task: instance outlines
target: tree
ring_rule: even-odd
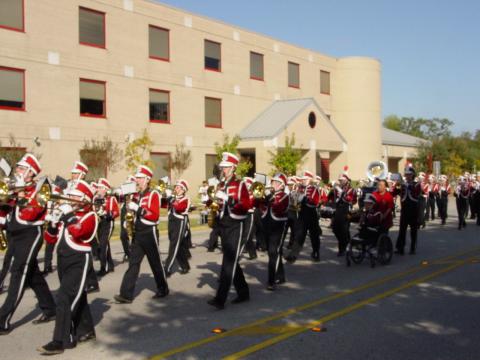
[[[271,158],[269,164],[273,166],[273,172],[281,172],[289,176],[295,175],[298,169],[304,162],[303,155],[301,150],[294,147],[295,143],[295,134],[293,133],[290,138],[287,134],[285,140],[285,145],[281,148],[277,148],[275,152],[269,151]]]
[[[28,149],[20,144],[12,133],[8,133],[8,146],[3,146],[0,140],[0,159],[4,158],[12,168],[12,172],[15,165],[22,157],[26,153],[32,153],[39,161],[41,158],[41,154],[37,153],[31,149]]]
[[[97,140],[93,139],[89,140],[85,140],[83,147],[78,151],[82,162],[84,162],[89,168],[88,179],[97,179],[100,177],[106,177],[109,172],[117,171],[121,166],[120,162],[123,157],[123,153],[118,144],[115,144],[107,135],[101,140]]]
[[[229,152],[238,155],[238,146],[240,142],[240,138],[237,134],[231,138],[228,134],[224,134],[222,145],[217,142],[214,143],[214,149],[217,157],[217,161],[220,162],[222,158],[222,152]],[[247,175],[250,170],[253,166],[252,162],[248,159],[241,158],[237,167],[236,172],[238,176],[242,177]]]
[[[170,162],[170,166],[174,173],[176,178],[180,178],[183,173],[190,165],[192,160],[191,155],[191,151],[186,149],[185,148],[184,144],[176,145],[175,152]]]
[[[407,117],[400,118],[395,115],[389,115],[384,120],[383,124],[386,128],[404,133],[425,139],[431,140],[451,135],[451,129],[453,122],[445,118],[435,118],[431,119]]]
[[[132,172],[140,165],[147,165],[153,169],[155,165],[154,164],[150,157],[151,149],[152,151],[153,142],[149,136],[146,129],[144,129],[141,137],[137,138],[132,141],[128,143],[125,149],[125,164],[127,169]]]

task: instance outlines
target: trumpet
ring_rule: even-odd
[[[263,199],[267,196],[267,192],[271,190],[272,188],[271,186],[267,186],[261,182],[257,181],[256,181],[251,185],[250,190],[254,198],[257,199]]]
[[[215,200],[216,186],[210,185],[207,189],[207,194],[210,200],[211,200],[211,204],[208,206],[210,211],[208,212],[207,219],[207,223],[210,228],[212,228],[215,226],[216,220],[220,207],[220,206]]]

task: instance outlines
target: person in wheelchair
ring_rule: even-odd
[[[381,231],[382,215],[378,208],[375,196],[371,193],[367,194],[364,200],[364,209],[360,219],[358,237],[363,241],[364,245],[370,245],[375,246],[378,237]]]

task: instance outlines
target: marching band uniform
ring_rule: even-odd
[[[425,179],[426,175],[425,173],[421,172],[420,171],[419,178],[418,182],[419,181],[421,189],[421,196],[419,197],[418,206],[418,214],[419,218],[418,222],[420,227],[425,228],[426,226],[426,215],[428,198],[429,190],[429,186]]]
[[[480,172],[478,173],[477,174],[476,181],[474,181],[473,202],[474,206],[474,210],[476,214],[476,225],[480,226]]]
[[[440,175],[440,182],[438,185],[437,202],[437,206],[442,225],[446,225],[446,220],[448,216],[448,197],[451,192],[451,188],[447,181],[447,177],[444,175]]]
[[[4,282],[9,270],[12,263],[13,257],[13,247],[7,246],[2,265],[2,268],[0,272],[0,294],[5,291],[4,286]],[[6,222],[8,213],[10,209],[8,206],[4,208],[6,209],[0,208],[0,231],[2,231],[8,243],[7,233],[4,229]]]
[[[94,201],[102,201],[104,204],[94,205],[99,207],[97,214],[99,217],[99,222],[97,232],[97,238],[99,242],[99,257],[101,265],[98,275],[103,276],[110,272],[114,272],[114,264],[111,252],[110,239],[113,233],[115,220],[119,215],[120,211],[117,199],[112,195],[97,195],[94,199]],[[107,179],[103,178],[100,178],[97,183],[98,187],[104,190],[110,190],[111,186]]]
[[[120,289],[120,294],[115,296],[115,300],[120,303],[131,303],[133,300],[135,287],[138,277],[141,263],[146,255],[157,285],[157,292],[153,298],[161,298],[167,296],[169,292],[165,271],[160,258],[158,234],[157,226],[160,218],[160,193],[147,187],[148,188],[139,194],[139,199],[138,204],[132,201],[128,205],[130,211],[135,211],[135,224],[128,269],[124,275]],[[140,166],[137,171],[135,177],[140,178],[145,177],[149,182],[153,175],[152,170],[146,166]]]
[[[124,254],[123,260],[126,261],[128,258],[130,254],[130,240],[126,229],[124,226],[120,226],[120,239],[121,241]],[[121,193],[120,197],[122,205],[121,204],[120,213],[120,224],[124,224],[125,222],[125,217],[127,213],[127,209],[125,200],[125,196]],[[134,183],[135,181],[135,177],[131,176],[130,175],[127,179],[128,184],[129,183]]]
[[[410,244],[410,254],[414,254],[416,250],[418,229],[419,225],[419,202],[422,195],[422,188],[420,184],[413,179],[415,172],[412,166],[408,166],[405,170],[405,174],[411,175],[412,179],[408,180],[401,186],[400,190],[395,190],[400,196],[401,204],[400,225],[399,232],[396,244],[396,253],[403,255],[406,239],[406,235],[407,227],[410,226],[411,243]]]
[[[438,183],[437,183],[434,175],[430,175],[429,177],[428,190],[427,204],[426,211],[426,221],[433,220],[431,221],[435,220],[435,205],[436,199],[438,195],[439,187]]]
[[[162,202],[162,206],[168,207],[168,226],[169,248],[168,256],[166,260],[166,271],[167,277],[171,275],[174,262],[177,261],[181,269],[181,273],[184,274],[189,273],[190,267],[188,260],[188,253],[189,249],[186,236],[186,229],[188,218],[188,214],[190,207],[190,199],[184,194],[169,197],[166,202]],[[175,187],[179,186],[183,188],[184,192],[188,191],[188,183],[184,180],[178,180]]]
[[[38,267],[37,256],[43,242],[42,227],[46,213],[46,207],[40,205],[35,198],[37,193],[35,181],[25,184],[25,176],[29,171],[35,176],[41,172],[41,166],[37,159],[31,154],[27,154],[17,163],[17,167],[27,168],[22,175],[17,175],[17,181],[16,186],[24,186],[25,198],[10,201],[11,209],[7,216],[5,224],[9,241],[9,251],[13,258],[10,270],[11,274],[7,296],[3,305],[0,309],[0,335],[8,334],[11,330],[10,323],[12,317],[21,300],[27,285],[34,291],[43,314],[35,323],[41,323],[53,320],[55,313],[55,303],[48,286]]]
[[[460,230],[464,227],[466,227],[466,220],[468,209],[469,203],[468,205],[468,200],[470,196],[470,188],[465,178],[463,176],[459,178],[459,183],[456,188],[454,195],[456,198],[456,204],[458,216],[458,229]]]
[[[243,180],[246,185],[249,192],[249,196],[252,207],[248,211],[247,216],[244,223],[244,227],[242,243],[245,244],[245,251],[248,252],[250,260],[257,258],[257,253],[255,244],[253,240],[255,232],[255,220],[254,216],[255,210],[254,206],[255,200],[251,191],[250,187],[253,183],[253,179],[249,177],[245,177]]]
[[[60,285],[57,295],[57,306],[55,327],[52,341],[37,350],[46,355],[62,353],[64,349],[75,347],[77,342],[83,342],[95,339],[94,325],[87,299],[87,293],[86,288],[88,271],[91,266],[91,250],[90,243],[94,237],[98,226],[98,219],[96,214],[91,210],[91,205],[83,206],[75,210],[68,204],[61,204],[58,212],[54,217],[45,233],[46,240],[50,243],[58,242],[57,253],[58,273]],[[82,197],[82,200],[93,201],[93,192],[89,185],[83,180],[79,180],[67,194]]]
[[[225,152],[222,155],[222,160],[219,164],[220,168],[231,168],[231,173],[220,186],[219,190],[215,195],[221,207],[219,224],[223,251],[222,265],[221,270],[218,289],[215,297],[208,301],[208,304],[220,309],[224,308],[232,282],[238,294],[237,298],[233,300],[233,303],[239,303],[249,300],[249,287],[245,280],[239,261],[243,246],[242,242],[244,227],[244,221],[251,206],[250,198],[246,184],[235,177],[235,170],[240,160],[233,154]]]
[[[294,176],[288,178],[287,182],[289,199],[289,208],[287,214],[287,218],[286,231],[290,231],[288,246],[287,244],[287,249],[292,249],[294,242],[294,230],[298,219],[300,207],[300,203],[298,199],[298,194],[296,190],[296,186],[297,182]]]

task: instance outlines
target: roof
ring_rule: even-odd
[[[383,127],[382,130],[382,145],[393,145],[400,146],[417,147],[423,144],[428,143],[428,141],[424,139],[393,130]]]
[[[313,98],[305,98],[301,99],[279,100],[274,102],[243,129],[239,134],[242,140],[252,140],[271,139],[277,136],[291,124],[308,106],[313,105],[317,108],[323,120],[329,123],[329,124],[344,142],[346,142],[339,132],[325,114]]]

